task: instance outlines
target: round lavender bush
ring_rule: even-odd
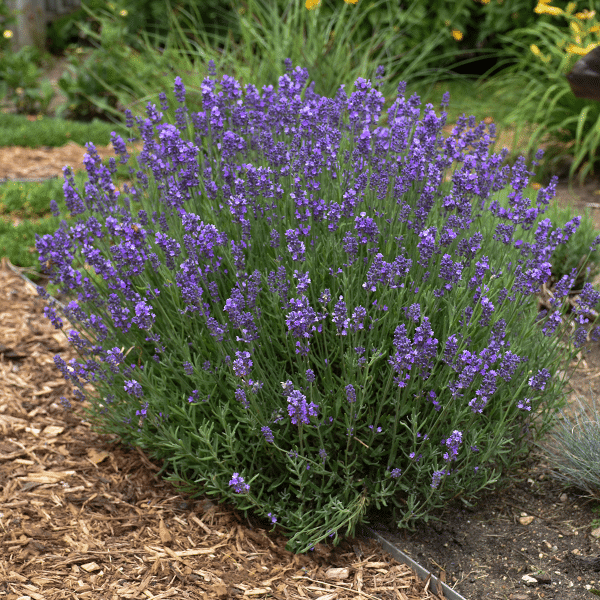
[[[447,116],[404,96],[404,83],[384,116],[384,97],[367,81],[359,78],[349,96],[342,85],[334,98],[316,96],[304,70],[286,63],[278,88],[245,86],[225,74],[218,83],[213,69],[201,85],[203,111],[189,113],[181,80],[175,79],[175,124],[169,124],[155,105],[147,104],[147,119],[136,118],[144,145],[122,194],[114,187],[115,159],[103,166],[91,143],[84,161],[90,180],[81,191],[66,167],[64,189],[68,209],[79,220],[37,240],[41,263],[62,292],[73,297],[65,313],[76,329],[66,333],[82,358],[69,364],[54,358],[96,427],[163,460],[168,477],[193,493],[215,495],[282,527],[292,550],[302,553],[321,540],[350,534],[374,507],[392,506],[399,526],[409,525],[455,497],[473,498],[521,461],[551,423],[565,396],[558,368],[586,342],[586,310],[599,301],[590,285],[582,292],[580,305],[567,323],[565,301],[577,273],[562,278],[554,294],[554,313],[538,315],[536,293],[550,275],[549,257],[577,228],[579,216],[561,229],[542,217],[555,186],[541,189],[534,203],[523,194],[531,174],[522,158],[511,167],[490,150],[494,129],[463,117],[446,138],[441,130]],[[130,158],[124,140],[113,135],[114,150],[124,165]],[[59,329],[63,324],[49,298],[48,316]],[[161,93],[161,111],[169,111],[166,94]]]

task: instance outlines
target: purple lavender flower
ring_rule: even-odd
[[[210,332],[211,336],[215,337],[217,341],[223,341],[225,333],[227,333],[228,328],[227,324],[222,325],[212,317],[208,315],[206,324]]]
[[[132,395],[136,397],[143,397],[143,391],[141,386],[138,381],[132,380],[126,380],[125,382],[124,389],[126,393]]]
[[[240,378],[247,377],[250,373],[251,368],[253,364],[250,353],[246,351],[235,351],[236,358],[232,365],[234,373]]]
[[[319,298],[319,302],[322,304],[326,304],[330,302],[331,300],[331,294],[329,289],[325,289],[321,294]]]
[[[529,398],[523,398],[518,401],[517,405],[519,409],[527,411],[531,411],[531,399]]]
[[[351,265],[355,258],[358,253],[358,241],[355,235],[351,232],[346,232],[344,237],[342,246],[344,250],[350,257],[350,263]]]
[[[371,217],[367,217],[365,212],[361,212],[359,216],[355,217],[355,229],[359,236],[358,240],[361,244],[365,244],[369,242],[376,242],[379,231],[376,223]]]
[[[383,254],[377,253],[373,259],[366,276],[367,281],[361,285],[363,288],[374,292],[377,288],[376,284],[381,283],[388,286],[393,289],[404,287],[404,283],[399,282],[400,278],[404,277],[408,274],[412,264],[412,260],[403,256],[397,256],[392,264],[383,260]]]
[[[579,295],[577,302],[578,306],[577,313],[583,313],[595,309],[600,301],[600,291],[596,291],[593,287],[591,283],[587,282],[584,285],[582,290]]]
[[[216,77],[216,69],[215,64],[213,59],[210,59],[208,63],[208,72],[210,77]]]
[[[280,235],[279,233],[276,229],[272,229],[270,233],[270,247],[274,248],[278,248],[280,245]]]
[[[587,340],[588,333],[586,327],[580,327],[575,331],[574,338],[574,345],[576,348],[580,348],[584,345]]]
[[[293,260],[297,260],[301,262],[305,260],[305,254],[306,248],[304,242],[300,240],[298,234],[298,230],[292,229],[288,229],[285,233],[288,244],[287,247],[288,250],[292,256]]]
[[[554,291],[554,297],[550,300],[550,304],[555,307],[560,304],[562,298],[566,297],[572,288],[575,282],[577,275],[577,269],[573,268],[570,275],[565,275],[556,283]]]
[[[240,473],[234,472],[232,478],[229,482],[230,486],[234,487],[235,492],[239,494],[244,494],[249,492],[250,486],[246,484],[244,478],[238,474]]]
[[[234,393],[234,394],[236,401],[241,402],[244,408],[247,409],[250,407],[249,402],[247,399],[245,391],[241,388],[237,387]]]
[[[123,354],[119,348],[115,347],[106,351],[106,356],[105,361],[109,366],[112,372],[117,373],[119,372],[119,365],[124,363],[125,358]]]
[[[315,325],[326,316],[317,314],[309,304],[308,298],[304,295],[297,299],[291,299],[289,303],[290,308],[295,308],[286,315],[286,323],[288,330],[294,338],[298,338],[302,341],[297,342],[296,354],[306,355],[309,349],[309,341],[314,331],[322,331],[322,325]]]
[[[301,293],[305,292],[308,288],[308,287],[311,282],[311,280],[308,272],[304,273],[300,273],[296,270],[294,270],[294,276],[298,281],[296,285],[297,291]]]
[[[552,313],[547,319],[542,330],[543,334],[546,336],[552,336],[556,330],[562,322],[561,312],[557,310]]]
[[[343,296],[339,296],[339,299],[335,306],[332,314],[331,315],[332,321],[336,326],[337,330],[337,334],[343,336],[347,335],[347,328],[350,322],[350,320],[347,315],[347,310],[345,302],[343,300]]]
[[[51,306],[46,306],[43,311],[45,316],[50,320],[55,329],[63,329],[63,322],[61,318],[57,314],[55,309]]]
[[[421,310],[420,305],[415,303],[408,307],[404,307],[403,309],[405,312],[407,317],[413,321],[418,322],[420,318],[420,314]]]
[[[442,478],[445,474],[449,474],[449,471],[446,471],[442,469],[443,470],[438,470],[433,472],[431,487],[435,489],[439,486],[440,483]]]
[[[364,323],[367,316],[367,312],[365,308],[361,306],[357,306],[354,310],[352,316],[352,322],[349,328],[353,331],[358,331],[364,329]]]
[[[546,384],[551,377],[551,373],[547,369],[543,368],[537,372],[537,374],[529,379],[529,386],[536,390],[543,391],[545,388]]]
[[[300,423],[308,424],[310,423],[309,416],[317,416],[318,405],[312,402],[311,403],[307,403],[306,397],[298,390],[293,389],[289,394],[288,399],[288,413],[291,419],[292,424],[296,425]]]
[[[489,325],[492,313],[494,312],[495,308],[492,302],[485,296],[481,299],[480,303],[482,310],[482,314],[478,324],[482,327],[485,327]]]
[[[490,398],[495,392],[497,388],[497,372],[492,369],[487,369],[485,365],[481,368],[483,379],[482,383],[479,389],[477,389],[475,393],[476,397],[469,402],[469,406],[473,412],[482,413]]]
[[[267,279],[269,290],[273,293],[277,293],[279,296],[281,304],[285,306],[288,304],[288,293],[290,285],[290,282],[287,277],[287,272],[284,266],[278,268],[277,272],[272,271],[268,274]]]
[[[274,441],[274,435],[271,429],[267,426],[263,426],[261,429],[266,441],[269,443],[273,443]]]
[[[416,353],[415,360],[415,364],[423,369],[423,377],[427,379],[430,370],[433,365],[433,359],[436,354],[438,340],[433,337],[433,331],[430,324],[429,318],[425,317],[422,320],[421,325],[416,328],[415,332],[413,345]]]
[[[195,375],[211,388],[230,371],[237,377],[229,401],[262,409],[244,416],[249,422],[261,415],[272,425],[285,419],[284,407],[268,407],[277,398],[261,396],[262,381],[252,381],[254,351],[274,358],[274,372],[289,373],[288,344],[277,340],[283,319],[300,360],[300,390],[284,374],[283,393],[291,423],[300,427],[318,415],[319,406],[307,400],[308,392],[335,398],[335,386],[348,368],[363,376],[366,364],[375,365],[373,377],[393,377],[400,397],[428,414],[458,406],[480,413],[495,396],[497,388],[517,389],[528,357],[517,354],[524,345],[515,337],[531,297],[550,275],[550,259],[556,245],[566,243],[580,222],[576,219],[555,232],[549,220],[540,221],[534,234],[518,238],[538,221],[556,182],[540,193],[536,207],[522,193],[531,175],[524,160],[505,165],[506,155],[490,152],[495,131],[463,117],[449,137],[442,132],[446,117],[406,96],[403,83],[383,125],[379,121],[385,99],[362,77],[350,96],[342,86],[334,98],[321,98],[307,82],[308,72],[287,62],[278,86],[245,87],[226,75],[218,82],[213,62],[209,63],[209,77],[200,83],[198,112],[190,115],[184,105],[186,90],[180,77],[175,80],[176,124],[165,123],[166,94],[159,95],[160,109],[151,104],[137,121],[144,146],[137,170],[131,167],[132,188],[115,189],[116,160],[104,165],[92,144],[84,161],[90,180],[78,190],[70,169],[65,169],[64,196],[73,217],[92,211],[96,216],[62,223],[56,234],[37,239],[41,263],[61,290],[79,299],[70,303],[65,315],[85,329],[85,335],[69,334],[69,341],[83,356],[82,362],[55,361],[65,376],[81,388],[106,376],[123,386],[142,421],[150,414],[149,403],[142,403],[137,351],[128,365],[124,353],[108,341],[133,336],[128,346],[145,348],[138,358],[152,358],[163,366],[181,364],[187,379]],[[561,324],[561,309],[574,280],[566,276],[556,287],[552,309],[529,334],[551,336]],[[462,449],[464,433],[455,429],[441,444],[446,468],[432,472],[431,488],[441,486]],[[586,322],[600,295],[585,287],[574,310],[576,346],[586,341]],[[531,389],[544,390],[551,374],[542,368],[544,353],[535,353]],[[326,448],[308,444],[309,454],[299,456],[294,439],[281,440],[292,446],[285,451],[303,461],[328,458]],[[170,332],[184,331],[190,362],[172,358],[167,346],[179,337]],[[113,148],[123,165],[128,158],[126,142],[112,133]],[[374,437],[389,428],[367,423],[343,423],[350,433],[366,424]],[[348,403],[355,403],[363,385],[343,383]],[[330,445],[333,417],[329,412],[315,427],[328,427],[324,440]],[[250,491],[238,472],[229,482],[238,494]],[[494,200],[492,193],[510,185],[507,204]],[[195,407],[205,417],[220,401]],[[274,443],[274,431],[262,425],[265,442]],[[516,400],[521,410],[531,410],[532,399]],[[350,337],[351,345],[333,342],[334,334]],[[60,320],[50,306],[46,315],[59,327]],[[412,462],[424,459],[409,447],[406,452]],[[387,465],[393,479],[402,476],[402,469]],[[201,391],[193,389],[188,401],[199,402]],[[324,364],[317,387],[313,368]],[[133,128],[133,115],[126,111],[126,124]],[[327,314],[334,325],[321,325]],[[269,292],[261,293],[265,277]],[[422,385],[435,371],[435,380]],[[203,371],[193,370],[205,360]]]
[[[435,227],[431,227],[418,233],[420,240],[417,246],[420,258],[419,264],[426,267],[436,248],[435,239],[437,234],[437,230]]]
[[[462,432],[455,429],[446,440],[442,440],[442,445],[444,445],[451,451],[444,454],[444,460],[448,461],[455,460],[458,454],[458,449],[462,440]]]
[[[509,382],[512,378],[518,366],[522,360],[519,356],[509,351],[506,351],[501,361],[498,371],[499,375],[504,381]]]
[[[345,387],[347,401],[350,403],[355,403],[356,401],[356,392],[354,387],[351,383]]]
[[[156,316],[154,312],[152,312],[152,307],[148,305],[145,301],[141,301],[136,304],[135,309],[135,317],[133,317],[132,322],[138,325],[141,330],[147,330],[151,328],[154,322]]]

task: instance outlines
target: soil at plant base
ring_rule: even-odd
[[[7,325],[11,339],[0,336],[1,399],[0,404],[0,490],[0,520],[5,557],[0,560],[0,598],[40,593],[46,598],[62,598],[63,589],[90,593],[90,598],[105,598],[108,592],[134,598],[152,586],[153,593],[169,589],[165,582],[182,594],[193,585],[199,592],[189,598],[207,598],[254,593],[263,585],[265,592],[256,598],[332,597],[341,600],[358,585],[373,598],[426,598],[427,594],[410,573],[364,539],[348,541],[339,552],[323,546],[318,553],[326,558],[294,559],[283,550],[283,540],[267,532],[264,524],[247,522],[231,507],[216,509],[178,494],[174,488],[153,478],[157,467],[144,456],[107,443],[107,439],[92,433],[77,414],[64,413],[58,403],[65,384],[51,362],[54,351],[66,352],[64,341],[41,317],[41,304],[24,298],[16,278],[9,285],[3,284],[0,323]],[[597,521],[600,502],[557,482],[545,458],[536,454],[510,487],[484,495],[474,509],[456,504],[437,516],[444,520],[421,526],[414,532],[400,532],[382,518],[373,523],[374,528],[469,600],[492,599],[526,600],[535,598],[573,600],[593,597],[587,589],[600,588],[600,528]],[[63,165],[80,166],[86,148],[70,146],[40,150],[16,149],[0,149],[1,177],[61,176]],[[600,344],[594,343],[570,378],[571,398],[589,399],[600,394]],[[590,207],[595,224],[600,229],[599,183],[590,181],[583,186],[558,185],[557,202],[580,209]],[[198,563],[199,535],[208,534],[205,547],[214,547],[212,563]],[[333,580],[326,575],[330,567],[349,569],[331,573],[348,574],[346,579]],[[113,154],[110,148],[98,149],[104,159]],[[386,595],[396,587],[398,595]],[[244,577],[230,575],[238,570]]]

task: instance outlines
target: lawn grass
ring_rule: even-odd
[[[112,123],[108,123],[97,119],[89,123],[72,121],[40,115],[33,121],[24,115],[0,113],[0,147],[17,146],[35,148],[46,146],[57,147],[73,142],[83,146],[86,142],[91,141],[95,144],[105,146],[109,144],[111,131],[115,131],[126,138],[128,129]]]

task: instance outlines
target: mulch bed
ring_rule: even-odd
[[[128,449],[93,431],[73,399],[73,410],[63,409],[61,395],[72,401],[71,390],[52,361],[57,352],[67,361],[75,356],[62,331],[55,330],[43,314],[44,302],[32,287],[9,269],[3,258],[0,277],[0,599],[17,600],[97,599],[101,600],[179,598],[201,599],[252,598],[343,600],[349,599],[398,600],[422,600],[439,598],[411,570],[385,553],[375,541],[365,538],[345,539],[337,548],[320,544],[308,555],[296,555],[284,549],[287,539],[257,520],[247,519],[232,507],[202,498],[192,499],[156,476],[159,468],[138,449]]]

